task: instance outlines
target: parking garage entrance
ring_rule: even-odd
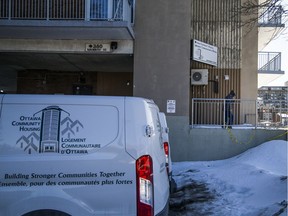
[[[84,95],[104,95],[133,96],[133,55],[101,55],[77,53],[78,54],[68,53],[14,53],[10,52],[8,53],[0,53],[0,82],[1,89],[7,93],[30,94],[65,94],[69,95],[73,94]]]

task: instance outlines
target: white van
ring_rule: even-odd
[[[166,170],[166,160],[161,133],[158,107],[152,101],[140,98],[130,97],[75,96],[53,95],[16,95],[0,94],[0,215],[11,216],[53,215],[62,216],[122,215],[133,216],[168,215],[169,195],[169,182]]]
[[[169,138],[169,128],[167,125],[166,117],[165,113],[161,112],[159,113],[159,117],[161,125],[162,131],[161,129],[162,138],[164,149],[165,154],[166,158],[166,169],[168,174],[170,189],[170,193],[172,193],[176,192],[177,188],[177,186],[172,174],[173,170],[172,165],[171,154]]]
[[[165,114],[162,112],[160,112],[159,115],[159,117],[161,125],[161,132],[164,149],[165,154],[166,158],[166,167],[169,179],[170,183],[171,182],[172,176],[172,167],[171,154],[170,150],[169,135],[169,128],[168,128]]]

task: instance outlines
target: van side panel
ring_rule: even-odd
[[[72,162],[66,159],[62,160],[44,158],[35,165],[35,161],[24,161],[17,158],[20,162],[0,161],[1,172],[5,173],[3,178],[1,178],[0,215],[21,215],[34,210],[45,209],[53,209],[62,211],[72,215],[81,215],[85,216],[94,215],[135,215],[136,210],[135,203],[135,189],[134,180],[135,176],[131,172],[134,168],[134,161],[126,155],[115,155],[111,154],[112,159],[100,160],[96,160],[92,157],[84,160],[80,158]],[[118,162],[123,161],[128,159],[131,165],[127,167],[127,163],[122,164]],[[21,170],[17,168],[21,162]],[[49,168],[42,168],[47,166],[49,162]],[[95,168],[91,167],[94,163]],[[101,169],[98,165],[101,164]]]
[[[5,95],[0,108],[0,215],[22,215],[29,212],[42,209],[52,209],[79,216],[106,215],[136,215],[136,206],[135,201],[136,191],[135,158],[125,150],[124,115],[124,97],[61,96],[35,95]]]

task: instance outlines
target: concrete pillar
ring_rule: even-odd
[[[135,39],[134,62],[134,96],[138,96],[153,99],[158,105],[161,111],[166,112],[167,100],[176,100],[176,113],[166,114],[169,116],[179,116],[189,118],[189,92],[190,84],[189,80],[190,56],[190,30],[191,4],[190,0],[183,0],[179,1],[171,0],[146,0],[136,2],[135,23]]]
[[[258,85],[258,14],[253,14],[253,13],[249,16],[242,16],[242,22],[247,24],[242,28],[242,54],[241,75],[241,99],[250,99],[255,100],[257,99]],[[242,0],[242,4],[246,2],[248,0]],[[252,21],[250,20],[254,20],[254,23],[248,23]]]

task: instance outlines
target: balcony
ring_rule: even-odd
[[[284,71],[282,70],[281,69],[281,53],[279,52],[258,52],[258,88],[265,86],[270,85],[270,82],[274,80],[279,78],[284,75]]]
[[[134,39],[132,28],[134,5],[132,0],[37,0],[2,0],[0,3],[0,38],[19,39],[105,39]]]
[[[264,27],[282,27],[286,26],[282,23],[282,16],[284,12],[282,6],[278,6],[274,7],[267,7],[261,8],[260,12],[258,13],[260,14],[258,24],[259,22],[259,26]]]
[[[284,71],[281,70],[281,53],[279,52],[258,52],[258,73],[275,74],[284,74]]]
[[[262,8],[259,12],[258,27],[259,25],[258,40],[258,50],[262,50],[275,37],[279,31],[280,28],[284,28],[285,26],[283,18],[284,11],[282,7],[283,6],[273,6],[269,7],[266,7]]]

